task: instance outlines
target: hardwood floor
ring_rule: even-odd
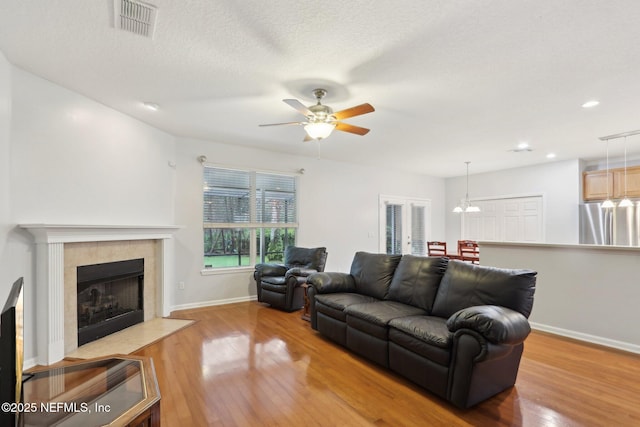
[[[611,350],[534,331],[527,340],[516,386],[469,410],[460,410],[394,374],[357,356],[325,339],[311,329],[309,323],[300,318],[300,312],[286,313],[264,306],[256,301],[173,313],[172,317],[198,320],[195,324],[134,353],[153,357],[162,397],[161,410],[163,426],[285,426],[294,425],[327,426],[640,426],[640,355]]]

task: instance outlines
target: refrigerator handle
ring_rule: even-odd
[[[614,245],[613,239],[614,221],[614,214],[613,209],[609,208],[605,210],[605,245]]]

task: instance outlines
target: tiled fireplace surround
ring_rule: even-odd
[[[173,233],[179,228],[175,226],[104,226],[25,224],[20,226],[35,235],[36,251],[36,324],[38,363],[48,365],[61,360],[69,353],[77,348],[76,266],[140,258],[144,258],[144,321],[167,315],[170,309],[168,286],[173,282],[173,267],[171,262],[164,262],[173,258]]]

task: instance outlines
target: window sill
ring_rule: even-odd
[[[202,276],[215,275],[228,274],[232,274],[250,272],[254,272],[254,266],[248,266],[246,267],[241,267],[219,268],[206,268],[201,270],[200,273]]]

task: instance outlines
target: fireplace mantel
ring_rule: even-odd
[[[173,234],[182,227],[173,225],[158,226],[138,225],[29,224],[28,224],[19,224],[20,228],[27,230],[35,237],[36,255],[36,274],[35,287],[37,306],[36,321],[38,364],[49,365],[61,360],[65,357],[64,340],[64,248],[65,243],[146,240],[156,240],[161,242],[161,272],[157,289],[159,296],[159,303],[157,307],[157,316],[169,316],[172,303],[171,285],[174,281]]]
[[[28,230],[35,238],[37,243],[60,243],[79,242],[102,241],[125,240],[160,239],[167,239],[172,237],[173,233],[183,227],[172,225],[155,225],[151,226],[147,225],[92,225],[70,224],[20,224],[19,227]]]

